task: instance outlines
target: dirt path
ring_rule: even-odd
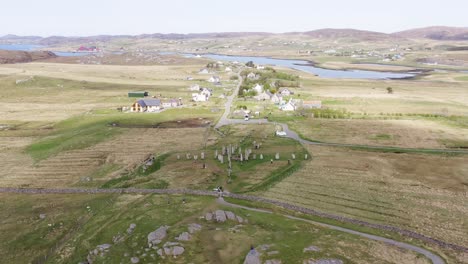
[[[305,214],[352,224],[362,226],[368,227],[388,232],[395,232],[401,235],[412,238],[444,248],[465,252],[468,252],[468,248],[466,247],[452,244],[433,238],[411,231],[396,227],[371,223],[359,220],[344,217],[297,206],[279,201],[248,195],[243,195],[231,193],[223,193],[223,196],[243,200],[269,204],[281,207],[285,209]],[[28,188],[0,188],[0,193],[37,194],[94,194],[98,193],[119,194],[181,194],[219,197],[217,192],[210,191],[183,189],[135,189],[131,188],[125,189],[75,189],[71,188],[65,189],[50,189]],[[433,263],[445,263],[442,259],[422,248],[415,246],[381,237],[347,229],[337,226],[318,223],[318,224],[346,232],[364,236],[368,238],[390,243],[397,246],[406,248],[410,250],[414,250],[428,256],[432,254]],[[247,209],[265,213],[272,213],[263,209],[244,207]],[[310,221],[305,219],[288,216],[292,219],[304,221]],[[243,207],[236,205],[239,209]]]
[[[377,236],[360,232],[345,228],[322,223],[289,215],[283,214],[281,215],[285,217],[291,219],[308,223],[331,229],[336,230],[347,233],[360,236],[365,238],[385,243],[391,245],[404,249],[413,251],[423,255],[429,259],[430,259],[433,264],[444,264],[445,262],[442,258],[435,254],[429,251],[419,247],[409,244],[382,237]],[[237,208],[263,213],[267,213],[271,214],[274,212],[262,209],[252,208],[226,202],[222,197],[217,199],[217,202],[222,205]]]

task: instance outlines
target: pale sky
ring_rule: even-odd
[[[325,0],[321,1],[303,0],[233,0],[229,1],[215,0],[90,0],[1,0],[0,36],[8,34],[49,36],[53,35],[76,36],[84,36],[104,34],[128,34],[133,35],[145,33],[181,33],[257,31],[274,33],[297,31],[307,31],[323,28],[351,28],[384,32],[393,32],[407,29],[437,25],[468,27],[468,0],[393,0],[389,1],[371,0]]]

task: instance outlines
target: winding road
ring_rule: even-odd
[[[407,237],[415,239],[444,248],[468,253],[468,248],[461,246],[452,244],[411,231],[391,226],[370,223],[363,221],[321,212],[311,209],[301,207],[283,202],[260,197],[223,192],[222,196],[241,200],[257,202],[278,206],[288,210],[309,215],[338,221],[372,228],[388,232],[395,232]],[[179,194],[203,196],[219,197],[219,193],[211,191],[184,189],[136,189],[132,188],[118,189],[78,189],[74,188],[58,189],[30,188],[0,188],[0,193],[33,194],[47,194],[51,195],[56,194]],[[445,264],[444,260],[435,254],[423,248],[406,243],[386,238],[336,226],[317,222],[289,215],[282,215],[291,219],[302,221],[345,232],[367,238],[383,242],[405,249],[414,251],[424,255],[435,264]],[[225,205],[263,213],[274,213],[264,209],[254,208],[228,203],[221,198],[218,202]]]
[[[280,214],[283,216],[290,219],[304,222],[335,230],[342,232],[351,234],[363,237],[369,239],[381,242],[401,248],[413,251],[423,255],[432,261],[433,264],[444,264],[445,262],[442,258],[435,254],[429,251],[419,247],[406,243],[397,241],[390,239],[369,234],[337,226],[322,223],[285,214]],[[252,208],[235,204],[230,203],[225,201],[222,197],[217,199],[218,203],[222,205],[237,208],[263,213],[273,214],[273,212],[264,209]]]
[[[247,121],[240,119],[232,119],[228,118],[234,100],[238,93],[243,81],[240,70],[238,74],[238,84],[232,94],[228,96],[225,105],[223,114],[214,127],[218,133],[220,127],[233,124],[273,124],[282,126],[282,131],[286,132],[285,138],[289,138],[297,141],[302,144],[337,147],[358,148],[376,150],[382,150],[398,152],[410,152],[433,153],[445,153],[468,154],[468,150],[460,149],[436,149],[406,148],[386,146],[365,145],[347,144],[340,143],[318,142],[301,138],[298,134],[290,129],[287,124],[269,121],[268,119],[251,119]]]

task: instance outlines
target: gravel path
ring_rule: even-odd
[[[468,252],[468,248],[463,246],[452,244],[414,232],[397,227],[372,223],[322,212],[286,203],[279,201],[255,196],[230,193],[224,192],[223,196],[242,200],[258,202],[274,205],[293,211],[305,214],[338,221],[371,228],[389,232],[395,232],[401,235],[445,248],[463,252]],[[123,189],[77,189],[73,188],[61,189],[22,188],[0,188],[0,193],[38,194],[127,194],[181,194],[207,196],[217,197],[220,195],[216,192],[210,191],[183,189],[135,189],[131,188]],[[349,230],[350,231],[365,235],[372,239],[379,237],[355,231]],[[253,209],[259,212],[269,212],[269,211],[261,209]],[[333,226],[335,229],[340,230],[340,226]],[[387,241],[382,236],[381,241]],[[253,208],[244,207],[247,209],[252,210]],[[413,246],[412,247],[424,250],[424,249]],[[443,261],[433,263],[444,263]],[[401,242],[393,241],[397,243]],[[329,226],[324,224],[324,226]],[[394,244],[398,246],[399,244]]]
[[[429,251],[419,247],[409,244],[382,237],[377,236],[360,232],[345,228],[322,223],[289,215],[283,214],[284,217],[295,220],[309,223],[351,234],[360,236],[365,238],[370,239],[377,241],[386,243],[397,247],[416,252],[423,255],[432,261],[433,264],[444,264],[445,262],[442,258],[435,254]],[[236,208],[240,208],[251,211],[266,213],[272,214],[273,212],[266,210],[248,207],[230,203],[225,201],[223,198],[218,198],[217,201],[219,204]]]

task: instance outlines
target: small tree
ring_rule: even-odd
[[[391,87],[387,87],[386,89],[388,94],[393,94],[393,88]]]
[[[255,66],[256,65],[252,62],[254,61],[248,61],[245,65],[248,67],[254,68]]]

